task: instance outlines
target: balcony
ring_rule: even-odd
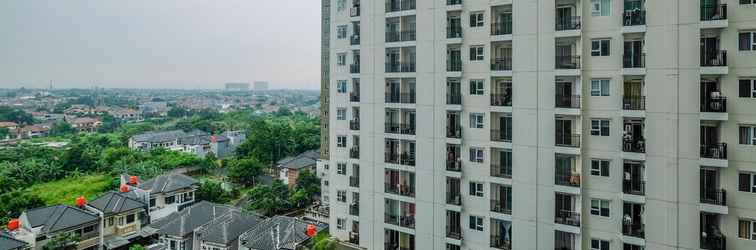
[[[386,73],[411,73],[415,72],[415,64],[414,62],[410,63],[398,63],[394,62],[396,63],[386,63],[385,65],[385,69]]]
[[[555,146],[564,147],[580,148],[581,135],[580,134],[564,133],[557,132],[556,135],[555,142]]]
[[[350,37],[350,45],[360,45],[360,36],[359,34],[355,34]]]
[[[462,70],[462,61],[458,59],[454,59],[452,60],[447,60],[447,72],[461,72]]]
[[[720,113],[726,113],[727,111],[727,98],[723,96],[715,96],[717,97],[712,97],[702,98],[701,101],[701,112]]]
[[[491,132],[491,141],[500,142],[512,142],[512,137],[511,130],[509,130],[502,128],[497,128],[495,129],[491,129],[490,134]]]
[[[462,4],[462,0],[447,0],[446,3],[448,5],[460,5]]]
[[[446,133],[447,138],[460,139],[461,139],[461,132],[462,134],[461,126],[453,126],[451,127],[447,126]]]
[[[351,159],[359,159],[360,157],[360,152],[359,147],[352,147],[349,152],[349,155]]]
[[[494,71],[511,71],[512,69],[512,58],[510,57],[499,57],[494,59],[493,59],[491,63],[491,70]]]
[[[510,214],[510,216],[512,212],[511,203],[508,203],[501,200],[492,199],[491,201],[490,199],[490,208],[492,212],[500,213],[505,214]]]
[[[353,216],[359,216],[359,204],[357,203],[353,204],[350,204],[349,207],[349,214]]]
[[[395,183],[385,183],[385,193],[387,193],[399,195],[409,197],[414,197],[415,195],[415,188],[414,186],[406,185]]]
[[[507,164],[495,163],[491,163],[490,168],[490,173],[492,177],[507,178],[512,178],[512,166]]]
[[[386,32],[386,41],[387,43],[392,42],[398,42],[415,41],[416,39],[416,31],[414,30],[405,30],[403,31],[392,31]]]
[[[451,227],[447,226],[446,229],[446,237],[451,239],[460,240],[462,239],[461,227]]]
[[[714,4],[716,5],[705,6],[701,6],[700,11],[700,15],[701,21],[712,21],[727,20],[727,4]]]
[[[511,35],[512,33],[512,22],[511,17],[504,21],[496,22],[492,23],[491,30],[491,35],[495,36],[502,35]]]
[[[449,39],[458,38],[462,38],[462,27],[458,25],[453,25],[455,26],[447,26],[447,36],[445,36]]]
[[[623,26],[631,26],[646,25],[646,10],[634,9],[632,10],[626,10],[624,11],[624,15],[622,15],[622,20]]]
[[[556,19],[555,25],[555,29],[556,31],[577,30],[581,29],[581,17],[579,16],[558,16]]]
[[[626,134],[623,139],[623,152],[636,153],[645,153],[645,139],[641,136],[638,138],[634,137],[630,134]]]
[[[646,97],[644,96],[631,95],[629,96],[623,96],[623,107],[622,105],[623,110],[629,110],[633,111],[644,110],[646,109]]]
[[[415,92],[403,92],[395,93],[387,92],[385,96],[385,102],[388,103],[399,103],[410,104],[414,104],[416,100],[415,99],[416,96]]]
[[[349,124],[350,130],[352,130],[356,131],[360,130],[360,121],[358,120],[350,120]]]
[[[360,180],[358,176],[350,176],[349,179],[349,185],[350,187],[354,187],[358,188],[359,186]]]
[[[350,102],[360,102],[360,97],[359,93],[355,92],[351,92],[349,95]]]
[[[349,243],[357,245],[359,245],[359,232],[351,231],[349,235]]]
[[[581,220],[580,217],[580,213],[575,211],[563,210],[558,210],[555,214],[555,223],[572,226],[576,227],[580,227]]]
[[[700,196],[700,202],[702,203],[721,206],[727,206],[727,195],[726,190],[722,189],[713,188],[709,188],[703,187]]]
[[[642,54],[623,54],[623,68],[645,68],[645,53],[640,53]]]
[[[446,98],[447,96],[446,103],[448,105],[461,105],[461,101],[462,97],[461,93],[457,92],[453,92],[455,93],[447,93]]]
[[[503,235],[491,235],[490,238],[490,247],[493,248],[505,250],[512,250],[511,241],[506,239]]]
[[[392,123],[386,123],[385,126],[385,133],[397,134],[414,135],[416,134],[415,126],[410,124],[395,123],[391,122]]]
[[[558,69],[580,69],[580,56],[576,55],[567,55],[561,56],[557,55],[555,59],[555,68]]]
[[[623,202],[623,212],[622,233],[623,235],[639,239],[645,239],[645,226],[643,223],[642,214],[644,209],[642,204]],[[635,240],[634,238],[629,240]]]
[[[711,50],[701,53],[701,67],[722,67],[727,66],[727,50]]]
[[[715,159],[724,160],[728,159],[727,152],[727,144],[725,143],[717,143],[715,144],[704,144],[700,146],[700,157],[702,158]]]
[[[561,95],[557,94],[556,96],[555,94],[555,107],[557,108],[578,109],[581,107],[581,96],[579,95]]]
[[[641,178],[632,178],[629,180],[623,179],[623,193],[626,194],[642,196],[646,195],[645,194],[645,181],[640,179]],[[629,172],[624,174],[629,175]]]
[[[386,3],[386,11],[387,13],[392,12],[404,11],[409,10],[414,10],[416,7],[416,1],[414,0],[387,0]]]
[[[637,238],[643,239],[645,238],[645,234],[642,226],[635,226],[640,224],[640,222],[629,222],[628,224],[624,225],[623,226],[622,233],[623,235]]]
[[[350,67],[350,73],[353,74],[359,74],[360,72],[360,64],[351,64]]]
[[[712,250],[723,250],[727,249],[726,246],[726,237],[723,235],[721,235],[721,231],[717,228],[719,235],[716,235],[702,234],[701,239],[700,245],[701,249]]]
[[[555,184],[558,185],[564,186],[579,187],[581,186],[581,175],[578,173],[556,173],[555,176]]]
[[[459,185],[460,181],[456,178],[447,178],[446,197],[446,203],[450,205],[462,206],[461,205],[461,195]],[[453,181],[450,183],[449,179]]]

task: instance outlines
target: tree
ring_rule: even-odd
[[[250,158],[236,159],[229,163],[229,167],[228,172],[229,178],[234,182],[246,186],[250,186],[255,184],[255,179],[263,173],[264,165],[254,158]]]
[[[0,140],[2,140],[6,139],[9,135],[9,130],[10,129],[2,127],[4,128],[0,128]]]
[[[336,248],[336,242],[332,239],[331,239],[330,235],[326,230],[319,232],[312,238],[311,244],[312,250],[335,250]]]
[[[250,201],[249,205],[247,207],[248,210],[257,211],[267,216],[275,215],[279,211],[283,211],[289,207],[288,198],[288,187],[277,179],[270,185],[258,185],[248,192],[247,196]]]
[[[45,205],[43,200],[36,196],[37,195],[30,194],[21,190],[16,190],[6,193],[0,194],[0,221],[5,222],[13,218],[18,218],[23,211],[37,207],[41,207]]]
[[[75,131],[70,124],[67,123],[62,121],[59,121],[54,124],[50,132],[51,135],[56,136],[61,136],[71,134],[73,134]]]
[[[59,233],[52,238],[48,243],[43,246],[43,250],[71,250],[76,249],[75,243],[79,241],[80,237],[72,233]]]
[[[20,109],[16,109],[9,107],[0,106],[0,121],[8,121],[13,122],[19,124],[33,124],[34,120],[33,116]]]
[[[205,180],[201,182],[199,187],[197,191],[197,197],[199,200],[203,200],[216,203],[227,203],[232,199],[231,194],[222,188],[222,183],[217,181],[211,180]]]
[[[132,245],[130,248],[129,246],[129,250],[146,250],[146,248],[139,244],[135,244],[137,245]]]
[[[315,195],[319,195],[321,191],[320,179],[312,172],[308,170],[306,170],[299,173],[296,180],[296,189],[302,189],[306,193],[309,198]]]

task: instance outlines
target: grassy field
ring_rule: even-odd
[[[83,196],[90,200],[102,193],[111,185],[112,179],[104,175],[88,175],[78,177],[68,178],[52,182],[34,185],[28,188],[27,192],[35,194],[43,200],[47,205],[64,204],[73,205],[76,197]]]

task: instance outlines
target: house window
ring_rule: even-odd
[[[610,39],[604,38],[600,38],[602,39],[592,39],[591,44],[591,56],[609,56],[610,54]]]
[[[150,198],[149,203],[150,203],[149,206],[151,207],[155,207],[156,205],[156,199],[154,198]]]
[[[610,9],[611,11],[610,4],[611,0],[591,0],[592,11],[592,15],[595,16],[609,16],[610,14]]]
[[[591,82],[591,96],[608,96],[610,95],[609,88],[610,84],[610,80],[608,79],[592,79]]]
[[[609,241],[596,239],[591,239],[591,250],[608,250],[610,249],[610,245]]]
[[[752,173],[741,173],[743,172],[739,173],[739,182],[738,187],[739,185],[739,191],[743,192],[747,192],[756,193],[756,174]]]
[[[337,56],[337,65],[342,66],[346,65],[346,53],[338,53]]]
[[[611,122],[607,119],[591,119],[591,135],[596,136],[609,136],[609,124]]]
[[[484,152],[482,148],[478,148],[472,147],[470,149],[470,161],[473,162],[482,163],[484,160]]]
[[[337,136],[337,147],[341,147],[342,148],[346,147],[347,141],[345,140],[347,140],[346,136]]]
[[[94,226],[86,226],[88,227],[84,227],[82,231],[84,232],[82,233],[88,233],[94,231]]]
[[[756,145],[756,126],[750,125],[745,126],[741,125],[739,128],[739,144],[744,145]]]
[[[346,164],[344,163],[338,163],[337,166],[337,174],[344,175],[346,175]]]
[[[346,109],[344,108],[337,108],[337,117],[336,115],[337,120],[345,120],[346,118]]]
[[[337,26],[337,39],[343,39],[347,37],[347,25],[339,25],[341,26]]]
[[[174,197],[176,196],[167,196],[169,197],[165,197],[165,204],[171,204],[175,203],[176,198]]]
[[[470,27],[483,27],[484,25],[484,12],[475,12],[470,14]]]
[[[343,230],[345,226],[345,219],[341,218],[337,218],[337,229],[339,229]]]
[[[482,113],[471,113],[470,116],[470,128],[475,128],[480,129],[484,128],[484,114]]]
[[[346,202],[346,191],[342,190],[338,190],[340,191],[337,191],[337,201],[342,202]]]
[[[135,214],[131,214],[126,216],[126,223],[129,224],[134,222],[136,218],[136,215]]]
[[[469,218],[469,228],[473,230],[482,231],[484,230],[483,223],[483,218],[478,216],[473,216],[472,214]]]
[[[608,200],[591,199],[591,207],[590,214],[595,215],[603,217],[609,217],[610,215],[610,208],[609,206],[610,204]]]
[[[747,31],[745,32],[740,32],[739,35],[739,46],[738,46],[740,51],[751,51],[756,50],[756,31]]]
[[[471,46],[470,49],[470,61],[480,61],[484,60],[484,46],[480,45],[476,45],[478,46]]]
[[[108,218],[107,222],[107,226],[110,227],[114,225],[114,219],[115,218],[112,217]]]
[[[748,219],[740,219],[738,225],[738,237],[742,239],[752,240],[756,240],[756,221]]]
[[[610,177],[609,171],[610,161],[608,160],[592,159],[591,162],[591,169],[590,171],[591,175],[596,176]]]
[[[470,81],[470,95],[483,95],[484,93],[484,80],[480,79],[473,79],[471,80]]]
[[[338,80],[337,83],[337,92],[340,93],[346,93],[347,89],[347,81],[345,80]]]
[[[756,79],[740,79],[739,82],[739,97],[744,98],[756,98]]]
[[[469,189],[469,194],[473,196],[482,197],[483,197],[483,185],[482,183],[470,182],[469,185],[470,191]]]

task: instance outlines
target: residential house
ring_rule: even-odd
[[[149,151],[156,148],[168,148],[173,146],[178,145],[178,140],[186,136],[185,132],[181,130],[171,130],[173,131],[150,132],[136,135],[132,136],[129,140],[129,149],[137,149]]]
[[[49,127],[46,127],[38,125],[29,125],[16,130],[16,136],[18,139],[33,138],[45,137],[49,135],[50,129]]]
[[[26,250],[30,249],[29,245],[25,242],[17,239],[13,236],[11,232],[0,230],[0,250]]]
[[[23,212],[19,218],[19,228],[13,234],[17,240],[21,240],[29,244],[32,249],[41,249],[53,239],[66,234],[72,234],[77,241],[73,244],[78,249],[97,249],[100,243],[100,234],[99,232],[100,218],[98,214],[81,208],[64,205],[54,205],[51,206],[33,209]]]
[[[144,103],[139,105],[139,112],[145,117],[153,117],[157,116],[162,117],[167,116],[168,108],[167,103],[165,102],[146,102]]]
[[[132,109],[124,108],[114,108],[108,111],[108,113],[115,118],[121,120],[129,122],[130,121],[141,121],[142,117],[141,113],[136,110]]]
[[[102,126],[102,122],[98,119],[87,117],[78,117],[80,118],[75,118],[71,119],[68,121],[72,128],[73,128],[79,132],[89,133],[96,132],[98,127]]]
[[[316,233],[328,227],[324,224],[308,222],[300,219],[284,216],[275,216],[260,223],[256,226],[239,237],[239,250],[296,250],[307,244],[312,236]]]
[[[188,176],[181,174],[165,174],[146,181],[142,183],[138,183],[136,187],[141,190],[149,193],[149,213],[150,221],[155,221],[167,216],[172,213],[179,211],[195,202],[194,196],[198,186],[198,182],[194,179]]]
[[[236,145],[246,137],[243,132],[234,131],[229,133],[230,137],[223,135],[210,135],[202,131],[198,130],[187,132],[180,130],[172,130],[174,131],[154,132],[150,132],[133,136],[129,139],[129,146],[131,149],[150,150],[157,148],[165,148],[170,150],[179,151],[196,155],[200,157],[204,157],[211,152],[220,158],[231,155]]]
[[[194,243],[192,244],[196,250],[238,250],[238,240],[240,235],[256,226],[262,219],[254,215],[249,214],[237,209],[232,209],[223,215],[212,220],[194,231]]]
[[[147,248],[150,249],[187,250],[200,249],[195,247],[194,242],[195,229],[196,230],[214,220],[224,216],[230,211],[237,209],[227,205],[216,204],[205,201],[201,201],[178,212],[172,213],[163,218],[153,222],[148,226],[156,230],[159,238],[159,243]]]
[[[0,122],[0,128],[5,128],[9,130],[14,130],[18,128],[20,126],[17,123],[13,122]]]
[[[147,200],[148,194],[140,190],[133,190],[129,191],[129,187],[124,185],[119,192],[108,192],[96,198],[89,203],[86,208],[91,211],[102,215],[104,223],[103,234],[103,240],[105,249],[114,249],[125,246],[139,239],[148,237],[154,234],[155,230],[143,230],[143,226],[149,223]]]
[[[299,155],[292,157],[287,157],[278,161],[277,166],[279,173],[279,179],[285,184],[289,185],[289,187],[293,187],[296,183],[296,180],[300,172],[307,170],[315,174],[317,160],[320,156],[318,150],[311,150],[303,153]]]

